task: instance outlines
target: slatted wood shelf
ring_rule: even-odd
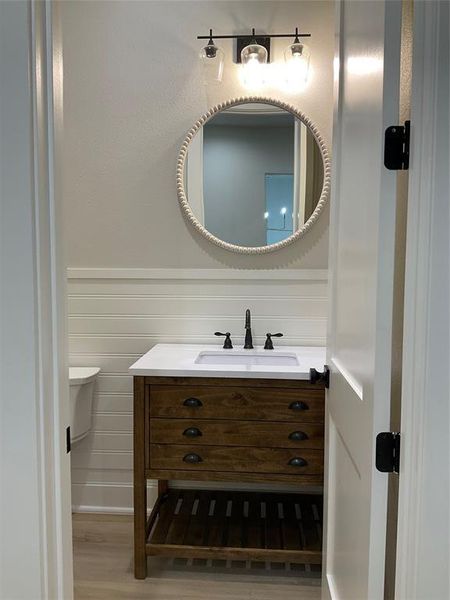
[[[184,558],[246,560],[279,562],[301,564],[320,564],[322,543],[322,496],[313,494],[238,492],[229,491],[179,490],[170,489],[159,497],[147,525],[146,555]]]

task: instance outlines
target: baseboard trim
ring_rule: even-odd
[[[133,507],[116,507],[102,506],[80,505],[73,505],[72,508],[72,513],[83,513],[106,514],[116,514],[120,515],[122,514],[129,515],[133,514]]]

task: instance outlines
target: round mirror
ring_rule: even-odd
[[[306,116],[285,103],[263,98],[247,98],[227,102],[214,108],[201,118],[190,131],[182,147],[178,163],[177,184],[180,203],[193,225],[211,241],[227,249],[243,253],[263,253],[283,247],[297,239],[313,224],[328,197],[330,182],[330,164],[326,147],[318,130]]]

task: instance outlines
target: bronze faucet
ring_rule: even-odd
[[[247,309],[245,315],[245,327],[246,331],[245,336],[245,340],[244,349],[254,349],[252,337],[251,322],[251,316],[250,309]]]

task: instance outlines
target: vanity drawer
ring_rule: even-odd
[[[293,424],[280,422],[256,421],[181,419],[151,418],[150,423],[150,439],[152,444],[178,444],[203,445],[238,446],[270,448],[304,448],[319,449],[323,448],[323,425],[319,423],[313,423]]]
[[[150,469],[170,471],[203,471],[255,473],[302,475],[315,475],[323,473],[323,450],[302,449],[269,448],[184,445],[176,445],[150,444]]]
[[[183,386],[165,386],[151,385],[150,390],[150,417],[161,417],[191,419],[225,419],[262,420],[300,422],[322,422],[324,414],[324,394],[322,389],[310,389],[231,387]]]

